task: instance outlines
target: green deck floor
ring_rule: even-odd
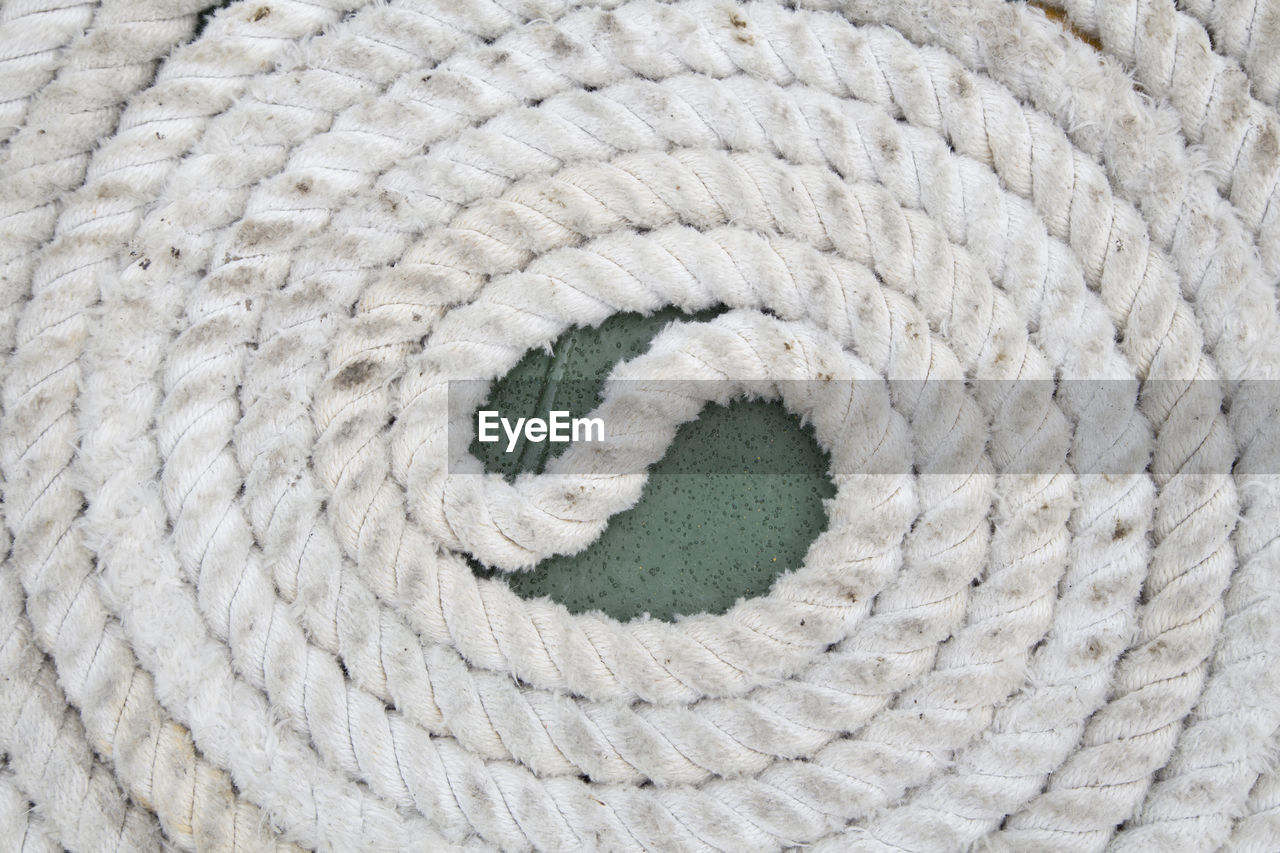
[[[531,572],[504,574],[513,591],[529,599],[547,595],[576,613],[598,610],[624,621],[647,613],[662,620],[702,612],[723,613],[739,598],[764,594],[778,575],[801,565],[809,544],[826,528],[823,500],[835,494],[826,472],[828,460],[807,429],[777,403],[739,401],[726,407],[707,405],[698,419],[683,426],[663,459],[653,467],[643,497],[632,509],[614,516],[600,538],[582,553],[545,559]],[[496,383],[485,407],[499,410],[505,418],[544,416],[552,407],[582,415],[594,408],[602,382],[615,362],[643,353],[652,337],[681,313],[671,310],[644,317],[633,314],[615,316],[596,329],[573,329],[555,343],[552,353],[532,352],[503,379]],[[470,449],[490,470],[511,477],[522,471],[542,471],[549,449],[566,445],[531,444],[506,453],[501,445],[474,443]],[[474,563],[477,573],[489,577],[500,575]],[[711,313],[685,319],[708,319]]]

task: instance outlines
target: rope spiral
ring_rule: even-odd
[[[0,444],[5,550],[0,586],[0,838],[24,851],[200,850],[1273,851],[1280,836],[1280,511],[1275,414],[1239,383],[1280,379],[1280,3],[1264,0],[1067,0],[1051,11],[1003,0],[378,0],[0,0]],[[723,614],[625,622],[515,595],[502,579],[473,574],[468,557],[507,572],[584,548],[642,495],[647,469],[708,400],[770,397],[813,426],[838,490],[803,564]],[[626,439],[608,456],[583,445],[514,482],[449,465],[446,414],[452,380],[494,381],[569,329],[670,307],[723,314],[670,324],[643,354],[614,368],[598,408]],[[1138,381],[1118,406],[1074,380]],[[1191,385],[1227,389],[1210,404]]]

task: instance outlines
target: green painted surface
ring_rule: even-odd
[[[491,572],[473,561],[473,568],[484,577],[503,575],[513,590],[526,598],[549,596],[575,613],[598,610],[624,621],[646,613],[662,620],[702,612],[723,613],[739,598],[764,594],[780,573],[800,566],[810,542],[826,528],[823,500],[835,494],[826,472],[828,460],[807,429],[777,403],[739,401],[726,407],[707,405],[698,419],[683,426],[662,460],[652,467],[643,497],[632,509],[614,516],[600,538],[582,553],[543,560],[533,571],[509,574]],[[596,329],[573,329],[555,343],[552,354],[532,351],[494,388],[484,408],[497,409],[505,418],[543,416],[553,407],[581,416],[594,408],[604,378],[615,363],[643,352],[651,338],[681,313],[671,309],[645,318],[635,314],[615,316]],[[549,452],[566,446],[534,442],[506,454],[500,445],[473,443],[470,450],[491,470],[509,478],[521,471],[541,471]],[[707,320],[714,312],[685,318]],[[718,473],[685,473],[695,468]]]

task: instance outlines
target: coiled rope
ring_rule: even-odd
[[[1011,2],[626,0],[252,0],[212,10],[199,0],[12,0],[0,4],[0,465],[7,550],[0,579],[0,838],[22,850],[964,850],[1272,850],[1280,834],[1279,495],[1274,413],[1235,383],[1280,374],[1280,53],[1280,6],[1267,0],[1066,2],[1063,13],[1098,51],[1038,9]],[[834,465],[828,529],[766,595],[673,623],[575,614],[471,573],[466,557],[512,572],[584,547],[635,501],[676,427],[717,395],[770,395],[813,424]],[[511,483],[449,468],[445,416],[451,379],[493,380],[571,327],[668,307],[729,309],[712,321],[675,323],[611,376],[599,409],[627,435],[626,452],[593,475],[587,446]],[[1143,380],[1118,408],[1072,380]],[[642,389],[650,379],[688,383],[665,407]],[[1226,388],[1210,406],[1192,385]]]

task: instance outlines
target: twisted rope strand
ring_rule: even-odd
[[[1107,50],[1131,67],[1151,96],[1168,100],[1179,113],[1183,133],[1209,160],[1205,172],[1214,179],[1225,198],[1230,201],[1242,224],[1254,234],[1264,266],[1273,283],[1280,274],[1280,252],[1277,248],[1280,220],[1272,208],[1280,187],[1280,150],[1277,146],[1280,121],[1273,104],[1262,103],[1250,94],[1250,85],[1262,78],[1246,76],[1237,65],[1215,53],[1209,36],[1191,16],[1177,13],[1172,2],[1142,2],[1098,5],[1072,2],[1065,7],[1072,21],[1099,38]]]
[[[0,649],[0,666],[10,680],[23,684],[26,690],[7,690],[0,711],[0,721],[4,734],[0,746],[14,772],[14,780],[30,792],[54,824],[50,828],[70,849],[159,850],[156,816],[124,799],[109,771],[91,755],[75,712],[55,684],[55,673],[31,642],[29,625],[16,609],[22,599],[10,590],[3,597],[6,623],[13,627]],[[2,582],[11,587],[14,579],[5,576]],[[110,838],[110,847],[102,846]]]
[[[9,832],[13,849],[21,853],[60,853],[64,848],[56,840],[45,820],[26,794],[19,788],[10,769],[7,764],[0,764],[0,818]]]
[[[0,11],[0,91],[4,100],[0,102],[0,158],[8,141],[21,127],[31,100],[55,75],[66,47],[91,20],[95,11],[95,3],[67,0],[25,7],[15,3],[6,4]]]

